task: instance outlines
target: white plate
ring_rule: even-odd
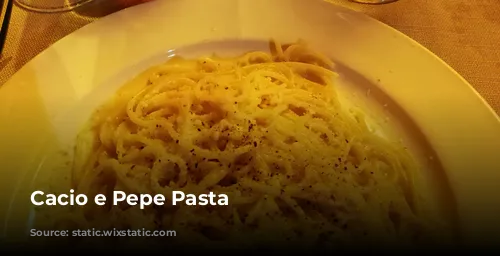
[[[271,37],[283,42],[292,42],[302,38],[337,61],[344,86],[358,92],[356,98],[370,98],[382,110],[387,103],[385,113],[417,143],[428,165],[434,165],[436,171],[428,176],[439,184],[442,193],[448,193],[448,208],[457,210],[460,229],[467,243],[494,237],[486,234],[500,230],[500,199],[495,197],[500,181],[500,119],[468,83],[442,61],[420,45],[393,29],[362,14],[321,1],[289,0],[214,0],[208,1],[170,0],[153,2],[128,9],[104,18],[81,29],[58,42],[35,58],[18,72],[0,89],[0,165],[2,173],[0,180],[1,195],[0,226],[7,239],[26,230],[30,205],[29,194],[38,188],[34,181],[42,178],[51,154],[70,145],[79,127],[95,106],[108,96],[120,85],[150,65],[166,60],[170,54],[200,55],[213,53],[235,54],[259,48]],[[370,96],[364,96],[369,89]]]

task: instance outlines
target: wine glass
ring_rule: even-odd
[[[358,3],[369,4],[384,4],[399,1],[397,0],[350,0],[350,1]]]
[[[30,11],[37,12],[41,12],[50,13],[57,12],[68,11],[88,3],[95,0],[15,0],[16,4],[21,7]]]

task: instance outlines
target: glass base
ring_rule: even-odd
[[[56,12],[60,12],[69,11],[80,6],[95,0],[15,0],[15,3],[22,8],[30,11],[37,12],[51,13]]]
[[[366,4],[385,4],[395,2],[399,0],[349,0],[352,2]]]

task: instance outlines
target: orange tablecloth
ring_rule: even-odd
[[[493,108],[496,112],[500,113],[500,17],[500,0],[401,0],[394,3],[383,5],[366,5],[349,2],[348,0],[327,0],[330,2],[363,12],[397,29],[411,37],[435,53],[469,81]],[[6,81],[27,62],[39,53],[64,36],[85,25],[101,17],[120,9],[116,0],[96,0],[95,2],[72,12],[52,14],[43,14],[28,12],[15,6],[12,15],[11,25],[2,57],[0,61],[0,85]]]

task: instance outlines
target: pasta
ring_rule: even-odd
[[[150,207],[143,210],[125,205],[104,207],[87,206],[81,211],[74,211],[59,219],[82,227],[171,229],[198,244],[250,246],[269,243],[277,244],[300,240],[301,244],[328,246],[348,245],[355,241],[409,245],[443,238],[437,220],[427,212],[413,181],[419,170],[412,157],[401,145],[379,136],[369,129],[361,112],[351,112],[340,103],[335,87],[334,63],[302,42],[286,45],[270,42],[270,52],[251,52],[235,58],[206,57],[191,61],[176,56],[164,64],[151,68],[119,90],[114,98],[97,110],[78,138],[71,182],[76,191],[92,196],[101,193],[109,195],[115,190],[136,194],[164,194],[168,200],[175,189],[194,194],[210,191],[229,195],[229,206],[174,206]]]

